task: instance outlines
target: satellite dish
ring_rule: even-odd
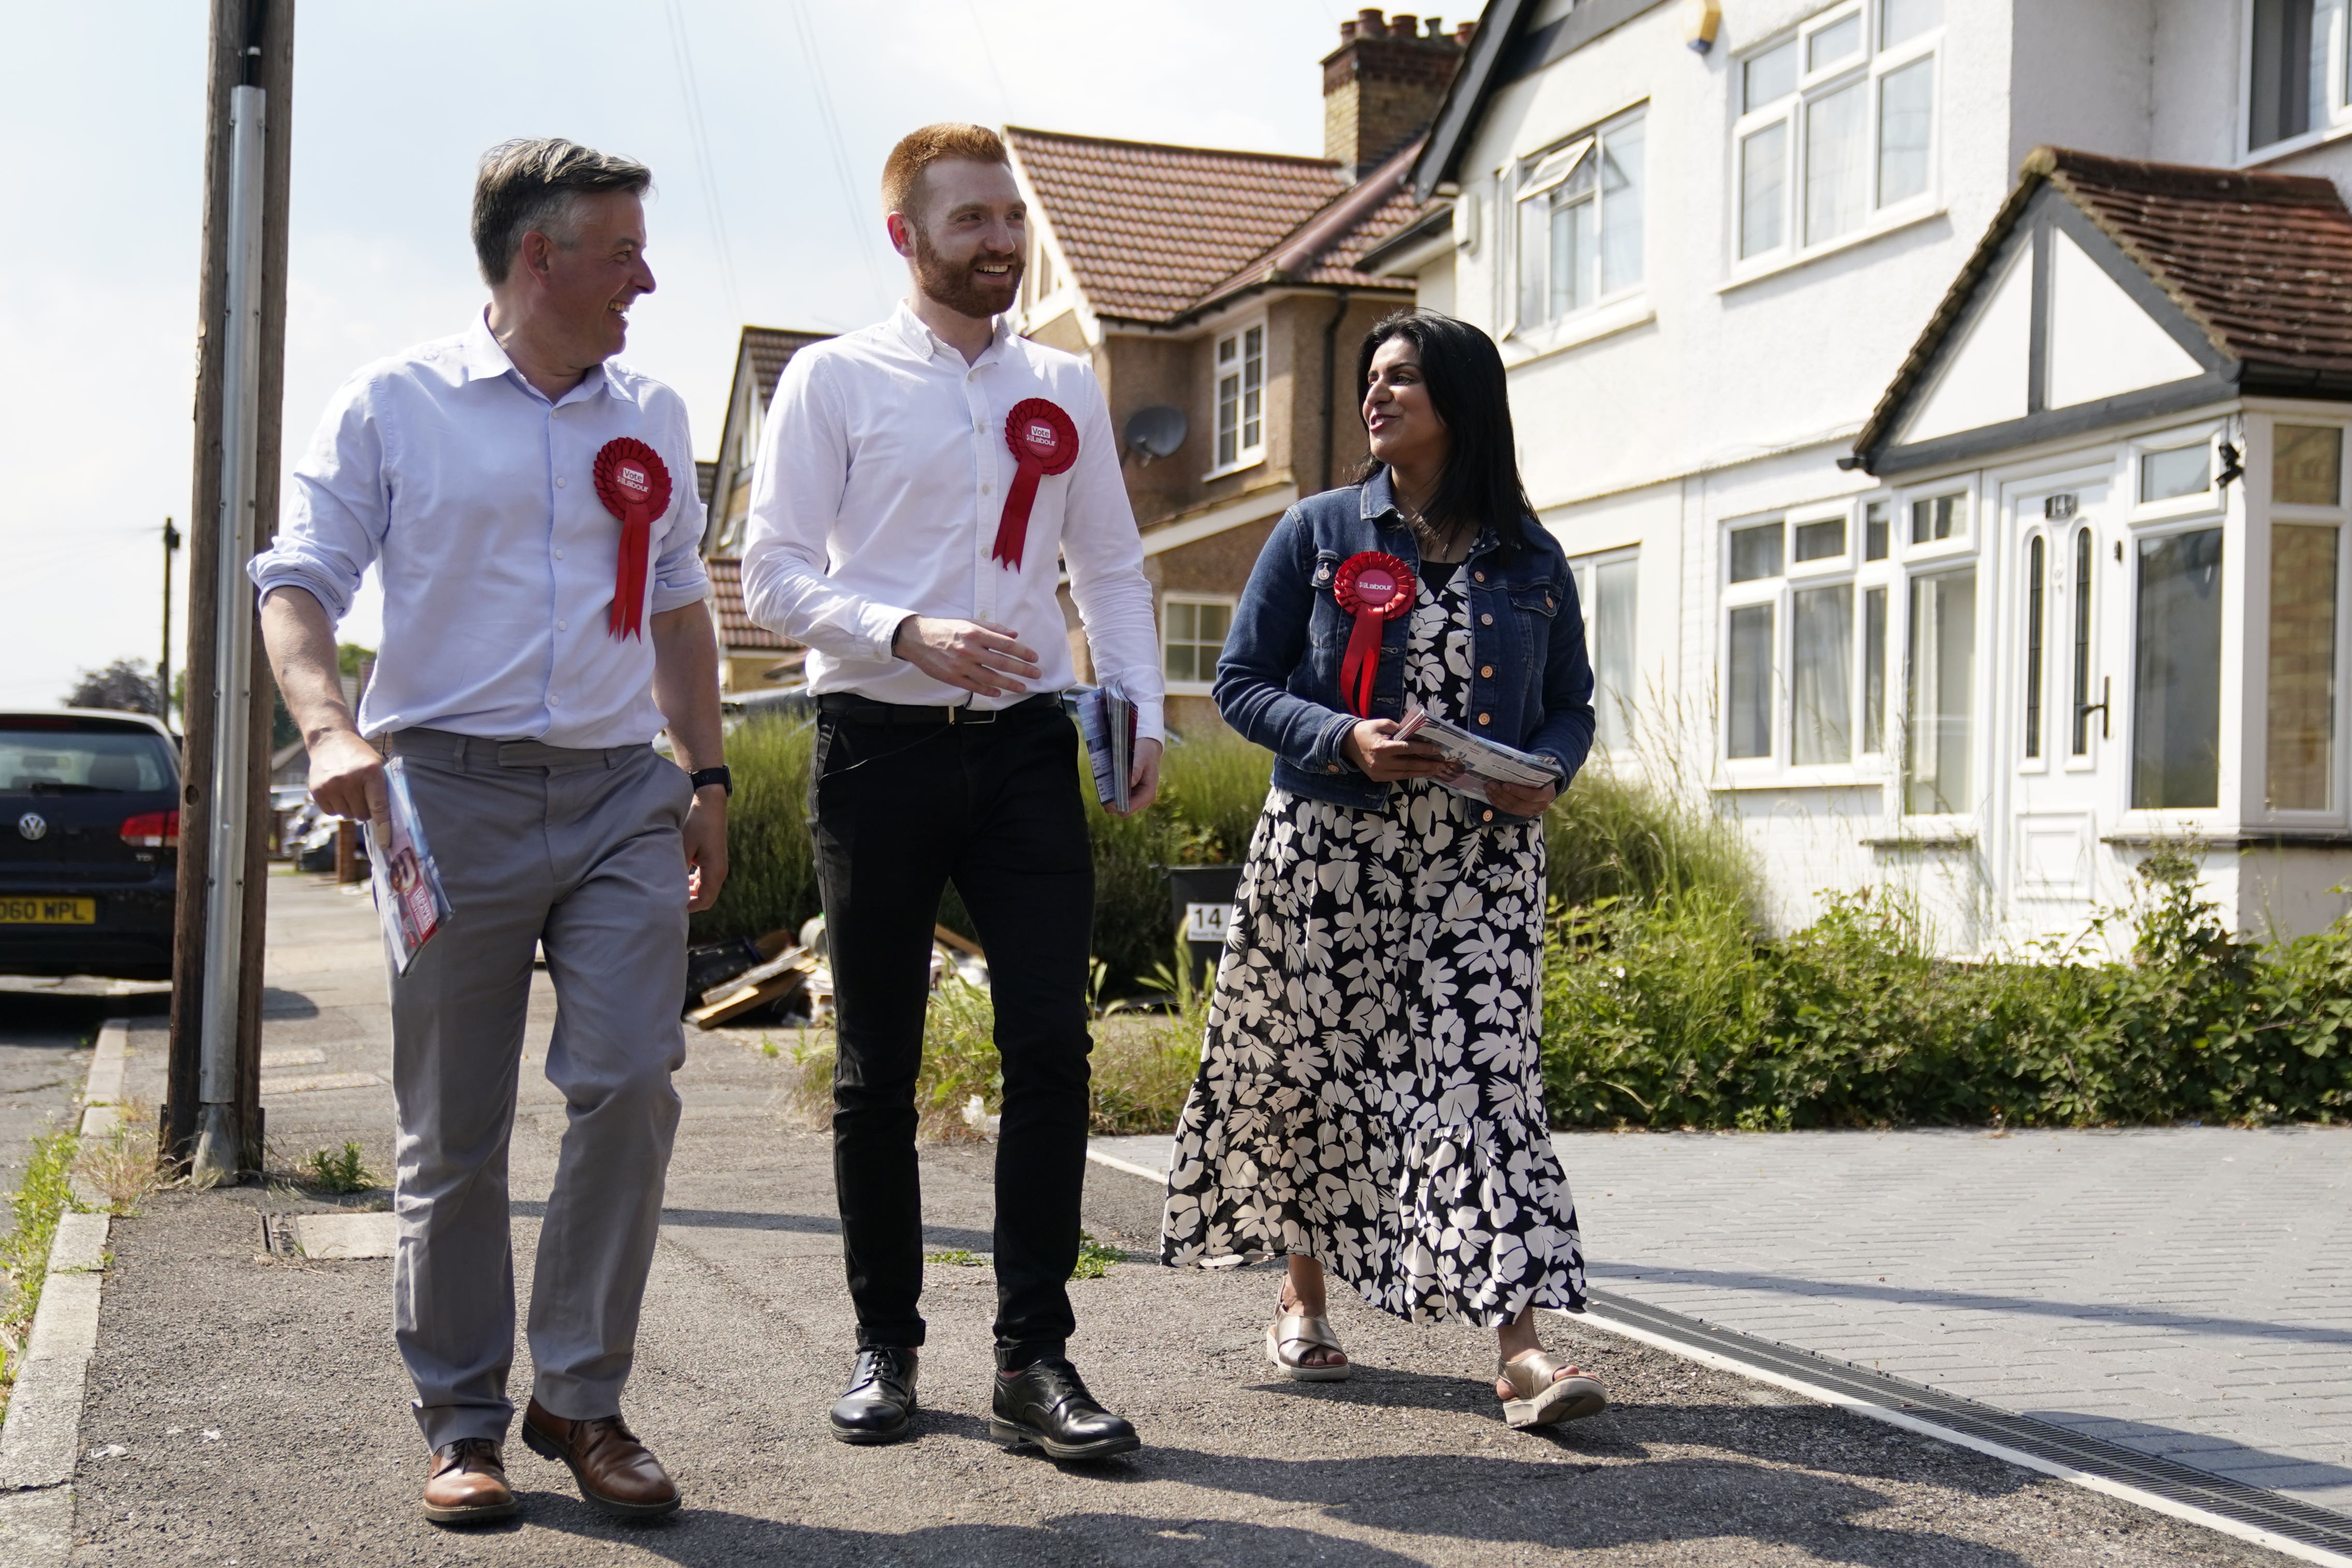
[[[1143,465],[1153,459],[1169,457],[1182,445],[1188,432],[1188,419],[1181,408],[1161,404],[1143,407],[1130,415],[1124,427],[1123,435],[1126,447],[1139,455]]]

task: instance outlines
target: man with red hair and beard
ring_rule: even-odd
[[[999,137],[980,126],[941,123],[910,133],[890,154],[882,182],[888,232],[912,285],[889,319],[796,353],[778,382],[756,466],[742,579],[751,618],[804,643],[819,715],[810,791],[837,1016],[834,1157],[848,1282],[858,1322],[855,1371],[829,1421],[841,1441],[886,1444],[908,1435],[915,1407],[923,1260],[915,1110],[934,925],[945,884],[953,881],[987,953],[1004,1090],[996,1172],[994,1438],[1060,1459],[1091,1459],[1138,1448],[1134,1428],[1095,1401],[1066,1355],[1088,1113],[1087,984],[1094,879],[1073,727],[1057,695],[1075,676],[1056,584],[1066,565],[1097,672],[1138,709],[1130,809],[1147,808],[1157,789],[1163,690],[1150,587],[1104,396],[1086,361],[1017,337],[1007,324],[1027,256],[1025,206]]]

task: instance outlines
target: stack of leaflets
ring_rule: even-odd
[[[384,767],[388,805],[388,831],[381,842],[374,823],[366,824],[373,891],[398,974],[404,975],[419,951],[446,923],[451,911],[416,812],[403,758],[394,758]]]
[[[1137,726],[1136,708],[1115,686],[1082,687],[1074,694],[1071,705],[1087,743],[1094,780],[1100,802],[1124,815],[1131,809],[1129,789]]]
[[[1493,804],[1486,786],[1491,781],[1521,788],[1536,788],[1561,782],[1560,769],[1551,759],[1497,744],[1433,715],[1417,705],[1411,706],[1394,733],[1395,740],[1417,740],[1431,746],[1465,769],[1455,779],[1440,780],[1447,789]]]

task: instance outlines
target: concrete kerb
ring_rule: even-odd
[[[2333,1568],[2352,1568],[2352,1556],[2315,1546],[2122,1482],[1948,1427],[1907,1411],[1874,1403],[1728,1355],[1717,1354],[1615,1319],[1601,1311],[1589,1309],[1581,1314],[1551,1314],[1577,1323],[1591,1326],[1720,1371],[1773,1385],[1798,1396],[2040,1473],[2307,1562]],[[1165,1184],[1166,1173],[1089,1148],[1087,1158],[1094,1164],[1133,1176]]]
[[[96,1346],[110,1219],[105,1212],[67,1212],[59,1218],[47,1264],[47,1274],[0,1435],[0,1540],[8,1542],[10,1561],[26,1568],[65,1562],[72,1542],[73,1480],[79,1448],[79,1428],[88,1365]],[[118,1126],[128,1043],[128,1022],[117,1017],[102,1025],[84,1088],[81,1134],[86,1138],[105,1138]],[[87,1209],[103,1209],[107,1201],[77,1169],[72,1177],[72,1198]]]

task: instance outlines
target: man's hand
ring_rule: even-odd
[[[1430,744],[1415,741],[1398,741],[1392,738],[1397,721],[1382,718],[1363,720],[1355,725],[1341,746],[1346,758],[1374,781],[1389,782],[1415,778],[1452,779],[1462,770]]]
[[[352,727],[336,727],[310,743],[309,749],[309,783],[311,796],[322,810],[335,816],[372,824],[377,844],[389,843],[388,795],[383,757]]]
[[[1520,787],[1489,779],[1486,786],[1487,799],[1492,805],[1515,816],[1532,818],[1539,816],[1549,808],[1559,794],[1558,785],[1550,783],[1534,787]]]
[[[891,646],[896,654],[942,683],[985,696],[1021,695],[1028,689],[1020,682],[1038,678],[1042,673],[1035,652],[1021,643],[1010,630],[993,624],[910,615],[899,623]]]
[[[1156,739],[1139,738],[1136,743],[1129,776],[1129,806],[1126,814],[1132,815],[1147,810],[1156,800],[1164,743]],[[1118,814],[1114,807],[1107,803],[1105,809]]]
[[[726,792],[720,786],[711,785],[697,790],[682,831],[691,913],[707,910],[716,904],[728,875]]]

